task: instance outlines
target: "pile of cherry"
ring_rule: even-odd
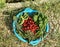
[[[23,21],[25,22],[21,25],[23,26],[22,29],[24,31],[25,31],[29,30],[35,34],[37,29],[39,29],[39,28],[32,19],[31,17],[28,17],[28,19]]]

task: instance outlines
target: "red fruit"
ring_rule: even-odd
[[[27,30],[31,30],[35,35],[36,32],[35,31],[39,28],[34,22],[30,16],[26,21],[25,19],[23,24],[22,24],[23,26],[22,30],[26,31]]]
[[[31,20],[30,24],[34,24],[33,20],[32,22]]]
[[[30,24],[30,21],[28,20],[27,24]]]
[[[30,25],[30,29],[32,29],[33,25]]]
[[[35,29],[32,29],[32,32],[35,32]]]
[[[29,27],[27,27],[27,30],[29,30]]]
[[[27,20],[24,20],[24,23],[27,23]]]
[[[27,30],[27,28],[24,29]]]
[[[29,22],[32,23],[31,19]]]
[[[34,22],[31,23],[34,24]]]
[[[23,23],[23,26],[27,26],[27,24],[25,23]]]

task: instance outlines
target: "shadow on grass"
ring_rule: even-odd
[[[21,9],[18,9],[10,11],[5,11],[2,13],[8,16],[5,16],[5,23],[9,31],[10,30],[12,33],[13,31],[12,25],[13,19],[13,17],[17,15],[15,14],[17,14],[22,11],[23,8],[19,8]]]

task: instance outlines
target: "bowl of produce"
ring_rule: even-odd
[[[49,31],[49,25],[47,16],[46,16],[42,13],[36,10],[34,10],[30,8],[25,8],[24,10],[20,12],[16,15],[14,20],[13,21],[13,31],[17,38],[22,41],[25,42],[27,42],[32,45],[36,45],[40,42],[45,38],[46,38],[47,34]]]

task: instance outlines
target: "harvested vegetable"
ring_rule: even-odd
[[[34,40],[40,37],[44,37],[44,34],[46,34],[46,30],[44,29],[46,29],[46,25],[48,20],[46,16],[40,13],[36,14],[33,14],[31,17],[28,13],[24,13],[23,15],[18,18],[16,28],[17,26],[17,31],[19,35],[21,35],[25,40],[27,37],[28,41]]]

